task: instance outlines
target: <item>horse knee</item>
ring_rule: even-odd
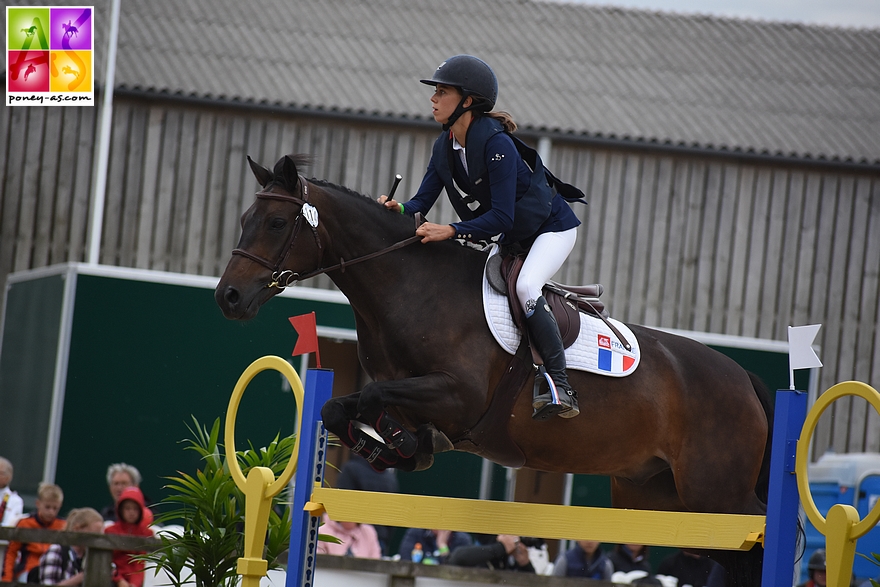
[[[347,417],[346,412],[341,402],[336,399],[331,399],[325,403],[321,410],[321,416],[325,427],[339,436],[339,431],[345,430],[350,419]]]

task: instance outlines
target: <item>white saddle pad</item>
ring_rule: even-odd
[[[565,352],[567,368],[591,372],[603,375],[618,377],[630,375],[638,366],[640,359],[640,352],[638,342],[630,329],[622,323],[613,319],[609,319],[632,346],[632,351],[627,351],[607,325],[600,319],[581,313],[580,320],[580,331],[576,340]],[[507,297],[494,290],[488,282],[485,267],[482,286],[484,311],[488,325],[495,339],[507,353],[515,354],[521,340],[521,332],[516,326],[511,315]],[[494,245],[489,257],[498,253],[498,246]]]

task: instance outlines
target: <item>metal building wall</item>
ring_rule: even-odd
[[[818,340],[822,361],[820,391],[850,378],[880,386],[880,330],[877,326],[880,295],[880,171],[841,166],[787,164],[687,152],[588,145],[556,138],[547,164],[558,176],[583,188],[591,205],[574,207],[584,222],[575,249],[558,279],[570,283],[601,282],[606,286],[605,301],[616,318],[645,325],[784,340],[788,324],[823,323]],[[405,176],[398,195],[414,194],[428,161],[436,129],[417,125],[300,116],[266,109],[224,108],[206,103],[116,97],[100,263],[218,277],[238,239],[240,214],[249,206],[257,186],[245,163],[245,154],[269,167],[284,153],[310,153],[316,160],[305,175],[323,178],[375,197],[388,190],[395,172]],[[0,196],[0,280],[13,271],[70,261],[84,261],[96,124],[94,108],[5,108],[0,118],[0,161],[5,175]],[[819,455],[829,446],[838,452],[880,451],[880,417],[860,399],[839,401],[819,425],[815,445]],[[446,223],[453,219],[452,208],[443,197],[431,220]],[[334,287],[325,275],[309,284],[321,288]]]

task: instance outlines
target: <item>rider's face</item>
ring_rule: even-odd
[[[461,99],[461,93],[457,88],[443,84],[438,84],[431,98],[433,116],[436,122],[441,124],[445,124],[454,111]]]

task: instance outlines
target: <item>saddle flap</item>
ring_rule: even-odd
[[[552,291],[545,289],[543,293],[557,322],[562,339],[563,344],[563,348],[569,348],[576,340],[580,331],[580,312],[575,304]]]

